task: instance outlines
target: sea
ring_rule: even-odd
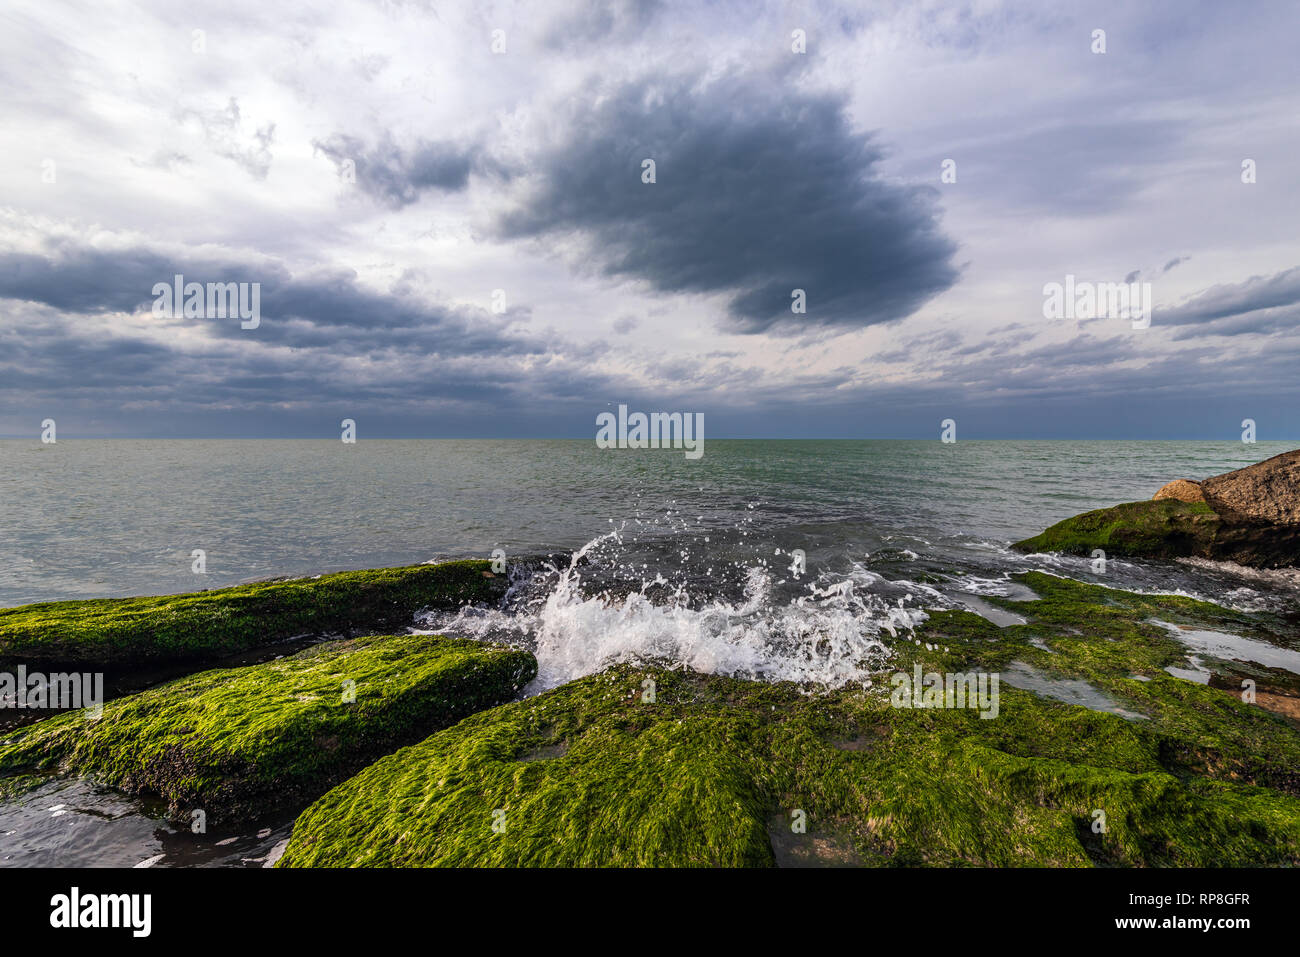
[[[1263,571],[1203,560],[1153,561],[1018,553],[1009,545],[1079,512],[1147,498],[1170,479],[1206,477],[1251,464],[1294,447],[1287,442],[1004,440],[709,440],[698,460],[680,450],[601,449],[590,440],[61,440],[0,440],[0,606],[64,599],[177,593],[274,578],[469,557],[496,560],[511,588],[498,607],[423,612],[409,628],[514,643],[534,651],[540,664],[530,695],[621,661],[648,660],[709,672],[827,687],[866,682],[888,662],[890,644],[937,609],[964,608],[995,618],[1007,614],[982,600],[989,596],[1023,597],[1014,574],[1034,570],[1131,590],[1189,595],[1245,611],[1269,611],[1300,628],[1300,578],[1295,570]],[[54,780],[17,801],[0,802],[0,864],[193,864],[259,866],[272,860],[291,822],[273,821],[255,831],[200,842],[162,821],[158,808],[77,782]]]

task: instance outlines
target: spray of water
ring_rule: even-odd
[[[619,663],[638,661],[760,680],[786,680],[829,687],[869,683],[890,658],[889,640],[909,638],[926,613],[910,604],[911,594],[889,600],[876,591],[885,580],[856,563],[843,575],[824,574],[795,585],[764,559],[735,569],[740,593],[727,597],[711,594],[699,575],[671,581],[645,564],[619,559],[623,540],[621,528],[588,542],[565,563],[545,564],[539,570],[517,571],[503,605],[494,609],[466,608],[452,615],[428,611],[421,616],[422,630],[515,643],[532,649],[539,662],[539,676],[529,689],[532,694]],[[691,564],[688,544],[674,548],[674,574]],[[705,583],[714,569],[700,566]]]

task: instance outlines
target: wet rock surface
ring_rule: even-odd
[[[972,707],[899,707],[887,680],[832,689],[753,681],[643,664],[626,664],[478,714],[375,763],[321,798],[299,818],[280,866],[804,866],[1029,865],[1214,866],[1300,863],[1300,726],[1224,687],[1178,679],[1164,669],[1186,663],[1192,650],[1166,622],[1202,629],[1258,630],[1261,624],[1247,615],[1180,596],[1139,595],[1030,572],[1017,581],[1033,599],[988,598],[1024,622],[1001,627],[967,610],[936,612],[915,633],[892,644],[899,673],[1029,673],[1037,690],[1002,683],[1000,708],[991,720]],[[1091,830],[1098,809],[1107,815],[1106,833]]]
[[[97,720],[75,713],[39,721],[0,743],[0,778],[51,770],[91,777],[124,791],[161,798],[173,819],[188,820],[197,809],[212,823],[238,821],[306,803],[378,757],[478,710],[512,699],[536,673],[536,662],[527,651],[429,635],[376,636],[325,643],[273,662],[200,673],[107,703]]]

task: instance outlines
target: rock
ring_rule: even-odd
[[[1031,572],[1017,578],[1039,598],[1008,604],[1034,624],[1004,629],[961,610],[936,611],[916,631],[923,644],[896,642],[890,668],[873,687],[807,688],[641,665],[623,665],[481,713],[378,761],[320,798],[297,819],[280,867],[548,867],[937,865],[942,866],[1176,866],[1300,864],[1300,730],[1227,690],[1175,679],[1164,666],[1185,663],[1185,645],[1150,619],[1192,621],[1204,628],[1245,629],[1254,618],[1186,597],[1140,595]],[[1002,682],[996,721],[970,704],[898,705],[898,676],[1003,673],[1017,660],[1090,685],[1144,720],[1055,701]],[[1089,827],[1095,808],[1106,808],[1108,829],[1100,835]]]
[[[1300,566],[1300,450],[1293,450],[1247,467],[1199,481],[1180,479],[1164,485],[1149,502],[1129,503],[1085,513],[1058,523],[1036,536],[1012,545],[1023,552],[1057,551],[1086,556],[1101,548],[1107,555],[1158,558],[1199,557],[1267,568]]]
[[[1022,552],[1060,552],[1087,556],[1099,548],[1109,557],[1181,558],[1196,557],[1266,568],[1288,567],[1300,564],[1300,527],[1236,523],[1225,520],[1206,503],[1185,503],[1171,498],[1124,504],[1088,512],[1063,520],[1036,536],[1013,544],[1013,548]]]
[[[1064,552],[1069,554],[1088,555],[1095,549],[1102,549],[1108,556],[1177,557],[1200,555],[1207,558],[1221,521],[1205,503],[1186,503],[1172,499],[1123,504],[1080,514],[1057,523],[1038,535],[1013,544],[1013,548],[1023,552]]]
[[[48,602],[0,610],[0,667],[9,662],[55,670],[55,666],[86,671],[213,660],[301,635],[371,633],[407,625],[419,609],[493,600],[505,592],[504,578],[484,579],[490,563],[484,560],[345,572],[307,578],[273,581],[178,595]]]
[[[1160,488],[1153,496],[1153,500],[1172,499],[1189,503],[1203,502],[1204,498],[1198,482],[1184,479],[1178,479],[1168,483]]]
[[[1201,488],[1205,501],[1225,520],[1241,523],[1300,526],[1300,450],[1293,450],[1244,468],[1202,480]]]
[[[39,721],[0,745],[0,791],[6,779],[55,769],[82,775],[129,792],[159,796],[167,802],[169,817],[188,824],[193,810],[204,810],[208,824],[247,821],[275,811],[300,808],[377,758],[476,712],[509,700],[536,674],[536,660],[526,651],[430,635],[372,636],[324,643],[283,659],[240,668],[209,670],[104,704],[101,718],[89,721],[79,712]]]

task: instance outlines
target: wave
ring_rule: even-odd
[[[915,629],[932,611],[962,607],[1004,626],[1022,620],[978,600],[982,595],[1030,601],[1037,595],[1014,577],[1027,570],[1144,594],[1186,595],[1245,612],[1293,609],[1295,572],[1271,573],[1207,563],[1194,564],[1111,559],[1100,575],[1087,557],[1052,554],[1022,555],[1000,541],[958,535],[936,543],[894,532],[876,536],[866,515],[843,524],[758,526],[752,514],[735,515],[729,528],[684,511],[673,501],[659,517],[641,512],[564,556],[513,562],[508,593],[499,607],[423,612],[419,630],[516,644],[536,654],[540,673],[527,692],[536,693],[619,663],[640,662],[767,681],[792,681],[808,686],[868,685],[885,671],[897,640],[916,640]],[[814,573],[804,573],[796,556]]]
[[[891,656],[888,639],[912,639],[914,628],[928,617],[914,602],[920,594],[930,599],[935,593],[924,586],[888,580],[856,563],[844,574],[822,573],[811,579],[763,559],[737,568],[740,585],[736,597],[711,596],[708,583],[698,596],[684,577],[670,582],[660,571],[639,580],[609,576],[610,567],[626,572],[636,564],[620,560],[621,531],[612,531],[585,544],[563,566],[547,562],[537,569],[516,568],[507,597],[499,609],[465,608],[452,615],[429,611],[420,615],[421,630],[483,639],[508,640],[530,648],[538,659],[540,673],[527,692],[536,693],[623,662],[646,662],[753,679],[835,687],[851,684],[869,685]]]

